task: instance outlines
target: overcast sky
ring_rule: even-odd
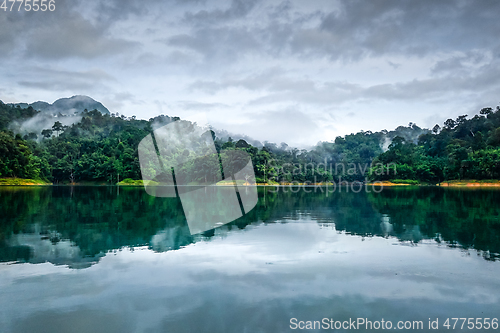
[[[428,127],[463,114],[473,115],[486,106],[495,107],[500,101],[500,1],[312,1],[257,1],[251,0],[207,1],[185,0],[170,1],[104,0],[100,1],[56,0],[55,12],[0,12],[0,99],[6,102],[31,102],[42,100],[52,103],[57,99],[78,94],[87,95],[101,102],[112,112],[148,119],[159,114],[184,117],[206,111],[208,119],[215,127],[269,141],[303,147],[361,130],[390,129],[413,122]]]

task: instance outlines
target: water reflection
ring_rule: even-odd
[[[307,320],[365,318],[372,320],[421,320],[427,325],[429,318],[443,320],[453,317],[496,318],[500,309],[500,265],[493,261],[498,250],[499,226],[497,204],[500,191],[469,191],[421,188],[413,189],[387,189],[379,194],[329,193],[286,193],[260,189],[258,206],[247,215],[229,224],[201,235],[191,236],[178,201],[172,198],[165,199],[150,197],[140,188],[121,188],[118,196],[116,187],[50,187],[46,188],[1,188],[0,200],[5,213],[1,220],[0,237],[1,260],[36,264],[0,264],[0,327],[7,332],[290,332],[290,319]],[[441,326],[436,332],[450,331]]]
[[[421,320],[427,323],[428,318],[467,317],[494,317],[498,315],[500,294],[499,265],[474,256],[463,256],[462,252],[447,247],[439,248],[426,239],[416,247],[401,246],[397,239],[340,234],[331,224],[320,225],[305,215],[291,222],[250,225],[243,232],[223,233],[216,229],[212,238],[200,239],[178,251],[155,253],[145,246],[109,253],[96,265],[84,270],[72,270],[48,264],[34,265],[11,265],[0,271],[0,322],[7,332],[290,332],[289,318],[304,320],[367,318],[371,320]]]
[[[453,247],[478,250],[487,260],[496,260],[500,251],[500,208],[497,204],[500,200],[500,191],[490,190],[467,190],[432,188],[389,188],[379,193],[308,193],[277,190],[273,188],[259,188],[259,200],[257,206],[248,214],[226,226],[197,235],[191,236],[179,199],[173,198],[157,198],[147,195],[142,188],[128,187],[119,189],[114,187],[8,187],[0,188],[0,205],[3,209],[0,227],[0,261],[40,263],[47,261],[57,265],[67,265],[73,268],[84,268],[98,262],[102,256],[111,251],[129,247],[146,246],[157,252],[179,249],[189,244],[218,235],[224,235],[234,229],[244,229],[251,225],[278,223],[290,223],[307,218],[313,223],[332,227],[347,234],[369,237],[395,237],[401,242],[417,244],[427,239]]]

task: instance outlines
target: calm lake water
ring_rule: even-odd
[[[461,320],[455,329],[443,327],[447,318],[500,318],[500,191],[433,188],[386,188],[380,193],[306,193],[302,190],[293,193],[289,189],[259,188],[259,203],[249,214],[231,223],[200,235],[190,235],[180,201],[174,198],[156,198],[147,195],[142,187],[0,187],[0,332],[296,332],[291,322],[332,320],[347,321],[362,318],[372,321],[392,321],[392,332],[399,321],[422,321],[424,328],[408,330],[427,332],[429,323],[438,319],[438,331],[460,331]]]

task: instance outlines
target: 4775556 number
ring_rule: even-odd
[[[3,0],[2,5],[1,3],[0,9],[3,9],[5,11],[22,11],[20,10],[29,11],[55,11],[56,6],[55,5],[55,0]]]
[[[447,318],[443,326],[448,329],[473,329],[478,330],[485,329],[487,330],[491,328],[495,330],[499,328],[498,318]]]

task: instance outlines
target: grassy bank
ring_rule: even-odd
[[[445,181],[439,184],[433,184],[421,183],[415,180],[395,180],[378,182],[374,183],[370,183],[370,184],[386,186],[404,186],[421,185],[432,186],[455,187],[500,187],[500,180],[491,180],[493,179],[485,180],[476,180],[472,179],[470,180],[451,180]]]
[[[456,180],[446,181],[442,183],[441,182],[441,186],[455,186],[476,187],[496,187],[500,186],[500,180],[493,180],[489,179],[491,180]]]
[[[52,183],[41,180],[28,179],[16,178],[0,178],[0,185],[5,185],[9,186],[16,185],[23,185],[21,186],[28,185],[51,185]]]
[[[385,186],[406,186],[425,185],[429,185],[427,184],[423,184],[416,180],[406,179],[393,179],[395,180],[385,181],[379,181],[371,182],[367,183],[370,185]],[[434,184],[429,184],[432,185]]]
[[[224,181],[217,182],[216,185],[221,186],[233,186],[235,185],[235,181],[231,180],[222,180]],[[236,184],[239,185],[250,185],[250,184],[243,180],[236,180]]]
[[[141,180],[136,180],[129,178],[128,178],[121,181],[116,185],[123,186],[144,186],[144,182],[141,178]],[[147,184],[153,186],[160,184],[159,183],[154,181],[153,181],[151,181]]]
[[[143,186],[144,184],[143,180],[136,180],[129,178],[127,178],[117,183],[117,185],[122,186]]]

